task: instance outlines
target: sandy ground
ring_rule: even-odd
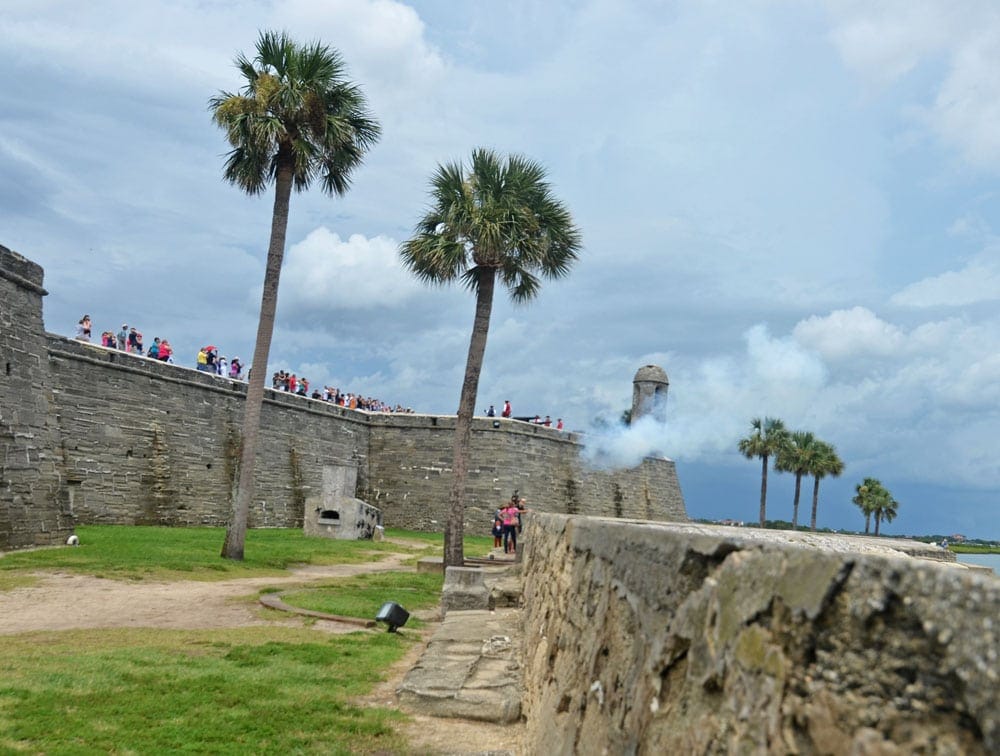
[[[373,562],[328,566],[309,566],[290,570],[287,576],[238,579],[210,582],[188,581],[143,581],[129,582],[60,573],[40,573],[37,584],[0,592],[0,636],[33,631],[133,627],[176,629],[204,629],[240,627],[254,625],[304,625],[302,618],[264,609],[254,599],[261,588],[299,585],[312,581],[396,569],[412,554],[399,553]],[[519,754],[522,726],[502,726],[464,720],[433,718],[414,714],[404,731],[419,754],[471,754],[495,751]],[[421,654],[434,628],[432,624],[423,636],[424,643],[418,644],[390,670],[388,678],[359,703],[366,705],[402,708],[396,700],[395,690]],[[358,632],[358,626],[319,620],[309,624],[319,632],[336,633]]]

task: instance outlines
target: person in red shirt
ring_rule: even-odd
[[[563,430],[564,424],[563,426],[563,422],[561,418],[559,418],[558,420],[557,418],[556,429],[559,430]]]
[[[502,417],[506,418],[510,418],[512,413],[512,409],[509,400],[505,400],[501,415]]]

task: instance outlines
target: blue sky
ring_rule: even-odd
[[[549,284],[529,307],[497,299],[478,404],[511,400],[517,413],[562,416],[573,429],[587,430],[597,416],[615,417],[630,404],[632,376],[642,364],[661,364],[671,381],[666,424],[606,441],[624,465],[645,449],[660,449],[675,459],[691,515],[754,520],[759,497],[759,465],[739,457],[735,446],[755,416],[774,416],[835,444],[847,466],[844,476],[821,485],[820,525],[838,528],[863,525],[849,498],[864,476],[878,476],[902,504],[887,533],[962,532],[1000,539],[1000,466],[994,452],[1000,411],[1000,251],[997,186],[1000,152],[1000,8],[987,0],[848,2],[395,2],[391,0],[67,2],[7,0],[0,11],[0,241],[46,268],[45,326],[66,335],[85,311],[100,331],[128,323],[172,341],[182,364],[209,341],[229,356],[251,356],[272,197],[249,198],[220,179],[226,143],[207,115],[208,97],[240,85],[232,61],[238,51],[252,52],[258,29],[285,29],[303,41],[319,39],[339,49],[385,131],[343,200],[315,191],[293,197],[271,370],[286,367],[307,378],[438,413],[455,412],[474,306],[463,290],[427,289],[405,273],[395,255],[427,203],[427,181],[438,163],[466,158],[479,145],[540,160],[583,231],[585,249],[570,278]],[[771,477],[769,514],[790,518],[793,478]]]

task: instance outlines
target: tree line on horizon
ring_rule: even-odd
[[[761,527],[765,527],[766,517],[767,479],[770,460],[774,460],[774,471],[793,473],[795,477],[792,523],[792,528],[797,530],[802,477],[813,476],[813,488],[810,530],[816,531],[820,481],[827,476],[838,477],[844,472],[845,466],[834,445],[818,438],[809,431],[790,431],[779,418],[752,418],[750,434],[738,442],[738,450],[749,459],[759,458],[762,464],[759,521]],[[891,522],[897,516],[899,503],[878,478],[867,477],[856,486],[852,501],[865,516],[865,535],[869,534],[873,517],[876,537],[880,534],[881,521]]]

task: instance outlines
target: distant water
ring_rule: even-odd
[[[1000,575],[1000,554],[993,553],[987,554],[973,554],[957,553],[957,562],[963,563],[988,566],[993,569],[996,574]]]

